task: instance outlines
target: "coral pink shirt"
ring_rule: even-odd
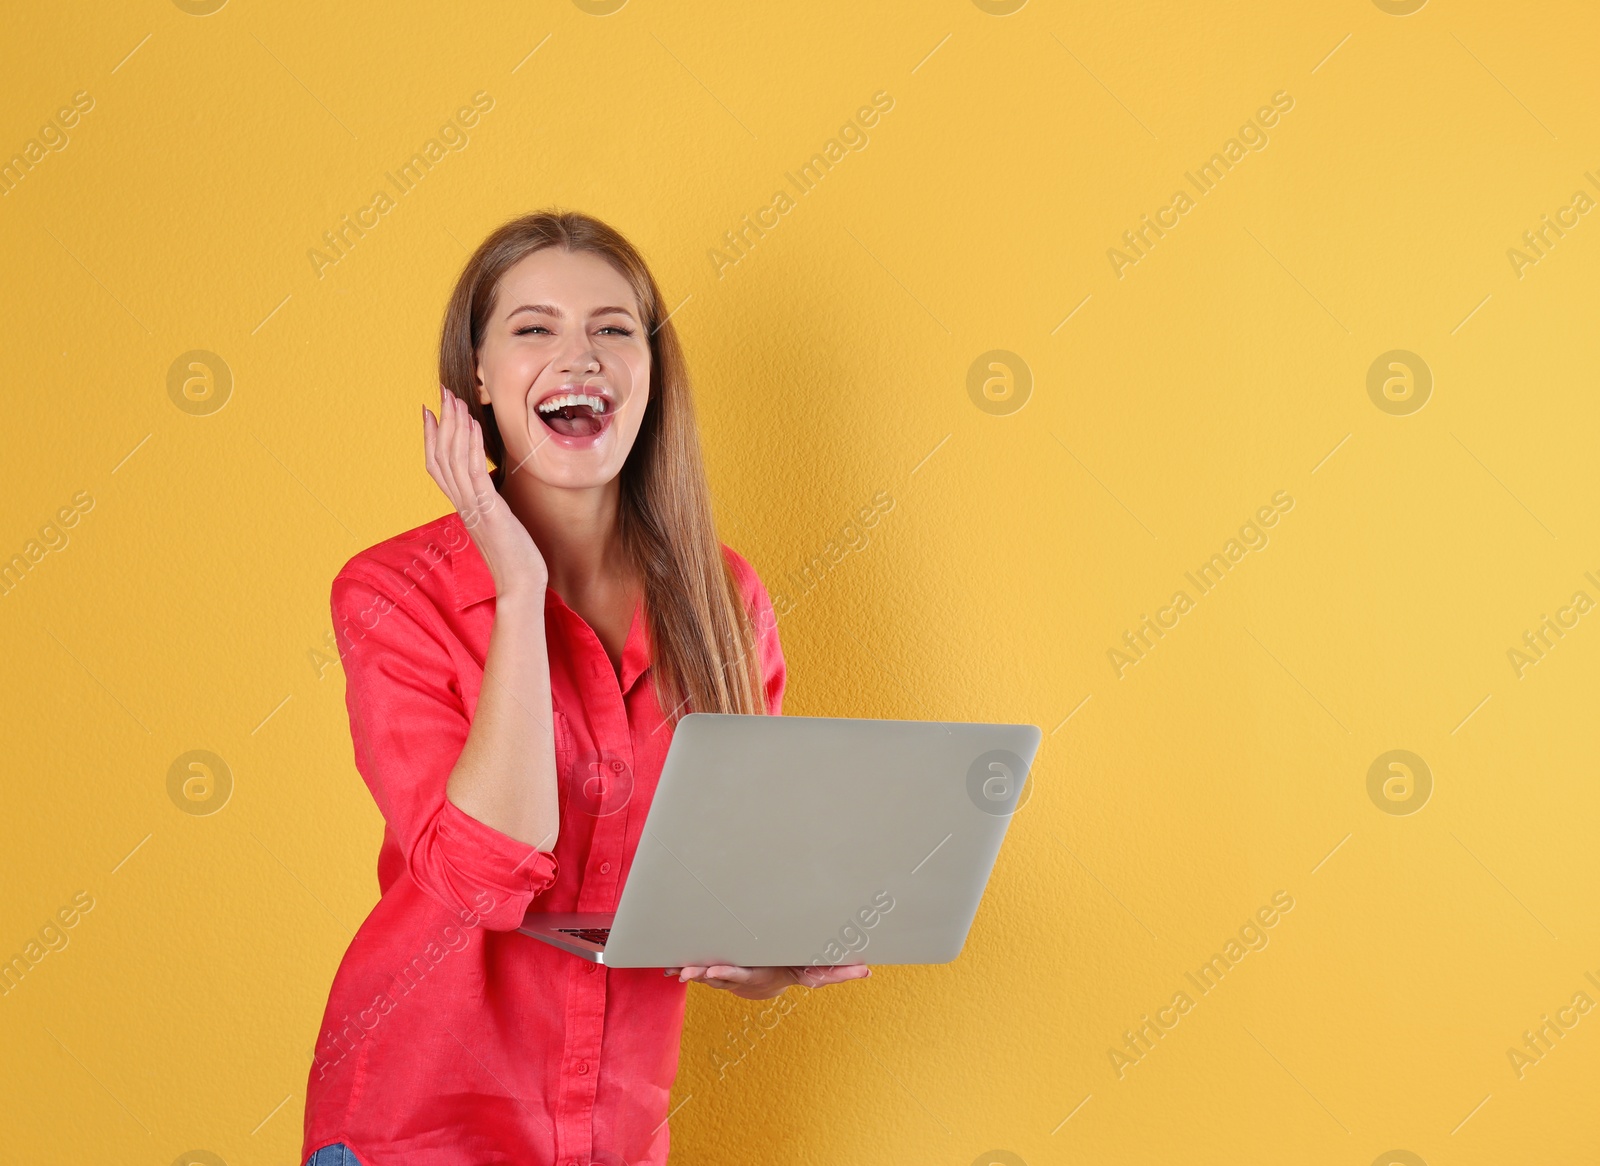
[[[562,824],[553,854],[515,840],[456,808],[444,791],[477,705],[495,609],[493,577],[455,512],[355,554],[332,582],[331,607],[343,664],[356,764],[386,820],[377,866],[381,897],[350,945],[334,978],[308,1082],[302,1160],[323,1145],[343,1141],[365,1166],[592,1166],[640,1166],[668,1160],[668,1093],[676,1075],[687,986],[655,969],[611,969],[515,932],[527,910],[608,912],[617,906],[671,738],[651,683],[643,608],[636,611],[617,673],[592,628],[553,591],[546,591],[546,619]],[[769,596],[750,564],[723,547],[758,633],[767,708],[779,713],[786,673]]]

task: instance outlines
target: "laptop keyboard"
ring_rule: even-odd
[[[610,928],[557,928],[556,930],[565,934],[575,935],[584,940],[602,946],[606,945],[609,935]]]

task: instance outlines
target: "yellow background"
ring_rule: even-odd
[[[992,16],[966,0],[887,6],[632,3],[601,17],[570,4],[264,5],[235,0],[207,17],[164,3],[16,9],[3,44],[5,158],[82,89],[94,109],[0,204],[8,362],[2,555],[18,553],[81,490],[94,507],[0,604],[8,740],[0,956],[20,949],[80,890],[96,905],[0,1004],[0,1135],[7,1161],[164,1163],[203,1147],[233,1166],[294,1162],[315,1030],[337,960],[375,898],[380,818],[354,769],[326,601],[332,574],[355,551],[445,512],[422,463],[419,404],[431,401],[441,308],[469,248],[507,217],[554,203],[600,215],[637,242],[661,280],[690,355],[722,533],[778,590],[881,489],[897,504],[782,620],[791,713],[1029,721],[1045,731],[1031,798],[1015,819],[965,953],[952,965],[894,969],[807,998],[720,1075],[715,1059],[760,1007],[694,988],[674,1101],[674,1160],[689,1163],[1369,1163],[1398,1147],[1430,1164],[1595,1161],[1600,1014],[1590,1014],[1519,1079],[1506,1050],[1600,976],[1594,762],[1600,615],[1589,614],[1519,679],[1506,652],[1597,575],[1593,345],[1600,224],[1590,215],[1519,278],[1506,252],[1600,171],[1594,7],[1576,0],[1528,9],[1440,0],[1398,17],[1370,3],[1050,5]],[[479,90],[495,102],[470,136],[321,279],[306,254]],[[1279,490],[1295,499],[1270,536],[1120,679],[1106,654]],[[1295,104],[1235,170],[1120,279],[1106,253],[1280,90]],[[721,277],[708,253],[880,89],[895,101],[869,138]],[[1281,889],[1296,904],[1237,968],[1120,1080],[1108,1054]],[[186,815],[166,791],[169,765],[194,748],[222,756],[235,785],[220,812]],[[1435,381],[1420,412],[1390,415],[1367,396],[1367,368],[1392,348],[1420,355]],[[1393,748],[1422,756],[1435,786],[1419,812],[1387,814],[1367,795],[1368,766]],[[204,416],[174,406],[167,371],[188,350],[215,352],[234,378],[226,406]],[[968,396],[969,367],[994,348],[1018,354],[1034,382],[1023,409],[996,416]]]

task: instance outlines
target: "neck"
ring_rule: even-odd
[[[566,601],[609,590],[632,575],[621,541],[619,520],[620,486],[617,478],[593,488],[567,489],[549,486],[526,474],[511,473],[502,494],[514,515],[523,523],[547,563],[548,586]]]

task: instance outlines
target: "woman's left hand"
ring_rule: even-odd
[[[863,978],[870,976],[870,968],[865,965],[832,966],[760,967],[752,968],[728,965],[666,967],[664,975],[677,975],[681,982],[695,981],[726,990],[738,997],[754,1000],[774,998],[789,987],[798,985],[811,988]]]

